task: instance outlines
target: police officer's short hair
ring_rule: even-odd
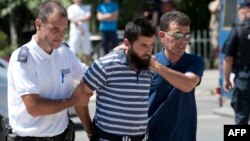
[[[43,3],[39,6],[37,13],[37,18],[41,20],[41,21],[45,23],[46,22],[47,22],[49,16],[56,11],[58,12],[61,17],[66,17],[67,19],[67,10],[58,2],[52,1],[48,1]]]
[[[238,9],[246,8],[250,8],[250,2],[244,2],[240,4]]]

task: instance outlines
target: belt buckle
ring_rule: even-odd
[[[122,141],[131,141],[131,138],[128,136],[123,136],[122,139]]]

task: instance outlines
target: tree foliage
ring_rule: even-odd
[[[33,17],[34,13],[33,12],[36,7],[39,3],[39,1],[21,0],[1,0],[0,3],[0,20],[1,18],[2,22],[0,22],[0,31],[2,31],[8,35],[9,39],[10,40],[7,40],[11,45],[12,48],[16,48],[19,44],[17,43],[24,43],[22,42],[26,39],[25,34],[28,28],[29,30],[30,26],[30,22]]]
[[[177,6],[177,10],[179,10],[185,13],[190,17],[192,24],[191,23],[192,30],[201,29],[207,29],[208,27],[208,26],[210,15],[208,8],[208,3],[213,0],[175,0]]]
[[[47,0],[0,0],[0,31],[7,35],[6,41],[10,44],[13,36],[11,36],[11,23],[13,23],[16,30],[16,33],[18,45],[20,45],[29,40],[31,36],[34,32],[34,21],[36,14],[37,8],[40,3]],[[192,24],[192,30],[197,29],[207,29],[208,25],[209,18],[208,3],[212,0],[175,0],[177,6],[177,10],[183,11],[191,18]],[[119,29],[124,29],[125,24],[129,21],[137,17],[141,16],[143,11],[143,7],[146,1],[147,0],[114,0],[119,4],[120,10],[120,14],[118,24]],[[83,0],[83,3],[91,4],[92,10],[92,15],[90,23],[90,28],[93,33],[98,33],[98,22],[96,19],[96,6],[103,0]],[[66,8],[72,3],[72,0],[59,0]]]

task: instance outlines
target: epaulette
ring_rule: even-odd
[[[19,51],[18,56],[18,57],[17,61],[20,62],[26,63],[28,59],[29,52],[29,48],[25,46],[22,46]]]
[[[69,48],[69,46],[66,42],[62,42],[62,45]]]

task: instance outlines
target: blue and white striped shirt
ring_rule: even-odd
[[[91,67],[87,71],[84,77],[84,81],[92,90],[96,90],[97,95],[96,102],[96,107],[95,122],[98,127],[102,130],[109,133],[120,135],[140,135],[145,133],[147,127],[148,119],[148,101],[150,86],[152,78],[152,72],[148,70],[144,70],[137,74],[135,70],[130,66],[128,64],[126,55],[123,50],[118,52],[113,52],[95,61]]]

